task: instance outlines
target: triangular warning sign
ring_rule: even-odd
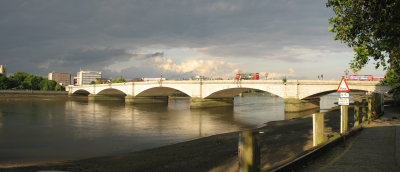
[[[350,92],[350,90],[348,86],[347,82],[346,82],[344,77],[342,77],[342,79],[337,90],[337,92]]]

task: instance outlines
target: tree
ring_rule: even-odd
[[[40,82],[39,86],[41,91],[42,90],[46,91],[51,90],[55,90],[55,87],[60,84],[58,84],[58,83],[52,80],[44,79]]]
[[[382,66],[386,71],[386,75],[383,82],[391,86],[390,94],[391,92],[396,100],[400,102],[400,27],[400,0],[372,0],[368,1],[364,0],[328,0],[327,7],[332,8],[336,16],[331,18],[329,20],[333,27],[328,29],[336,34],[334,39],[345,43],[350,47],[352,47],[355,54],[354,59],[349,63],[354,72],[361,70],[370,60],[370,58],[375,60],[374,64],[376,68]]]
[[[11,80],[9,80],[6,76],[0,75],[0,89],[7,89],[11,88],[12,85]]]
[[[19,71],[15,72],[12,76],[11,75],[9,79],[11,80],[11,88],[24,89],[22,86],[22,84],[24,81],[26,77],[28,77],[29,74],[21,71]]]
[[[93,81],[92,80],[90,84],[103,84],[103,82],[100,78],[99,80]]]
[[[54,89],[56,91],[64,91],[65,89],[66,88],[58,84],[57,83]]]
[[[40,76],[36,76],[32,74],[29,74],[25,79],[22,84],[22,88],[24,89],[39,90],[40,90],[40,83],[43,79],[44,78]]]
[[[126,82],[124,78],[121,76],[117,79],[112,79],[112,83],[119,83]]]
[[[100,79],[96,81],[95,84],[103,84],[103,81]]]

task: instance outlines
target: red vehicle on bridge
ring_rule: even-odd
[[[240,80],[259,80],[259,73],[237,73],[235,77],[235,79]]]
[[[364,81],[368,81],[381,80],[385,78],[383,77],[373,77],[373,75],[366,75],[352,74],[354,75],[349,75],[348,79],[349,81],[354,80]]]

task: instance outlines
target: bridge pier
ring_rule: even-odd
[[[190,101],[190,108],[203,108],[214,107],[229,106],[233,106],[233,104],[234,98],[215,98],[211,99],[195,98],[191,98]]]
[[[125,96],[125,103],[128,104],[168,104],[168,96],[150,96],[146,97],[138,96]]]
[[[285,100],[284,98],[285,108],[285,112],[299,112],[318,109],[320,108],[320,98],[312,98],[302,99],[290,98],[286,98]]]
[[[88,95],[88,99],[89,101],[102,100],[123,100],[123,96],[115,95],[101,95],[90,94]]]

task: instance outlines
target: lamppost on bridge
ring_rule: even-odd
[[[346,79],[348,78],[349,70],[347,69],[343,72],[345,73]]]

